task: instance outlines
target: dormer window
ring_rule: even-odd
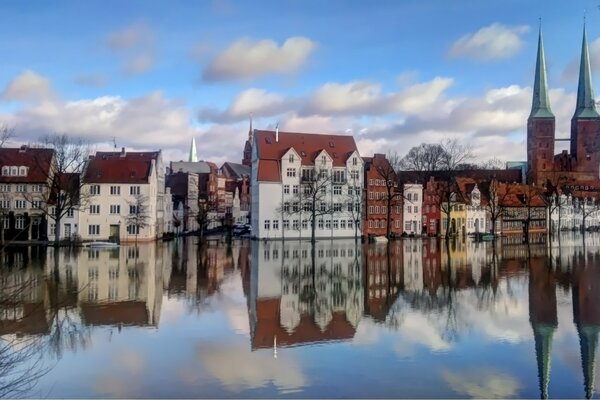
[[[23,166],[19,167],[19,176],[27,176],[27,168]]]
[[[13,176],[17,176],[18,172],[18,168],[15,166],[11,167],[10,168],[10,175]]]
[[[5,176],[9,176],[10,174],[10,168],[7,166],[3,166],[2,169],[2,175]]]

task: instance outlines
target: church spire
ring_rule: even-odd
[[[591,69],[590,64],[585,25],[585,20],[584,23],[583,36],[580,66],[578,87],[576,108],[574,118],[596,118],[600,117],[595,107],[595,102],[592,84]]]
[[[535,324],[533,327],[534,335],[536,358],[538,369],[538,380],[541,399],[548,399],[548,388],[550,376],[551,364],[551,359],[553,336],[557,326],[553,326],[544,324]]]
[[[534,85],[532,107],[530,117],[539,117],[552,118],[554,116],[551,110],[548,95],[546,67],[542,35],[541,23],[540,23],[538,44],[538,48],[536,64]]]
[[[198,158],[197,154],[195,137],[192,137],[191,145],[189,155],[189,162],[198,162]]]

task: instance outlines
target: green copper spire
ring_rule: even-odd
[[[578,88],[576,108],[575,113],[573,118],[596,118],[600,117],[595,107],[595,102],[592,84],[591,72],[585,25],[584,26],[583,36],[581,57]]]
[[[553,118],[554,116],[551,110],[548,95],[547,79],[545,58],[543,44],[541,25],[539,31],[538,47],[533,95],[532,107],[530,117],[538,117]]]
[[[582,364],[584,378],[585,398],[589,399],[593,398],[594,394],[595,362],[595,359],[598,343],[600,328],[599,326],[578,326]]]
[[[535,347],[538,370],[538,376],[540,393],[541,399],[548,399],[548,388],[551,366],[551,359],[553,336],[557,326],[553,326],[544,324],[534,324],[533,328],[534,332]]]

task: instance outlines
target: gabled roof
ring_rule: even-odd
[[[229,162],[225,162],[221,168],[225,176],[239,179],[245,176],[251,176],[251,167],[241,164]]]
[[[2,166],[24,166],[28,168],[27,176],[4,176],[0,175],[0,182],[5,183],[45,183],[50,175],[50,171],[54,150],[47,148],[30,148],[25,145],[20,148],[0,148],[0,171]]]
[[[95,156],[91,156],[86,170],[84,181],[87,183],[148,183],[150,175],[152,174],[152,160],[156,161],[160,155],[160,151],[156,152],[97,152]]]
[[[280,132],[276,141],[276,131],[255,130],[254,135],[259,161],[258,181],[271,180],[276,171],[275,167],[287,151],[292,147],[301,156],[301,164],[305,166],[313,166],[317,156],[321,151],[325,150],[332,159],[334,167],[345,167],[348,159],[357,149],[353,136],[306,133]],[[269,161],[263,164],[262,161]],[[280,176],[276,179],[280,181]]]
[[[211,167],[209,163],[205,161],[191,162],[180,161],[178,162],[171,162],[170,167],[171,173],[183,172],[192,173],[203,173],[207,174],[211,172]]]

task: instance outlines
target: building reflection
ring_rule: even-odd
[[[308,241],[252,242],[252,266],[249,303],[250,313],[251,343],[252,349],[288,346],[327,341],[352,339],[363,311],[363,281],[360,249],[353,240],[336,240],[334,241],[319,241],[312,247]]]

